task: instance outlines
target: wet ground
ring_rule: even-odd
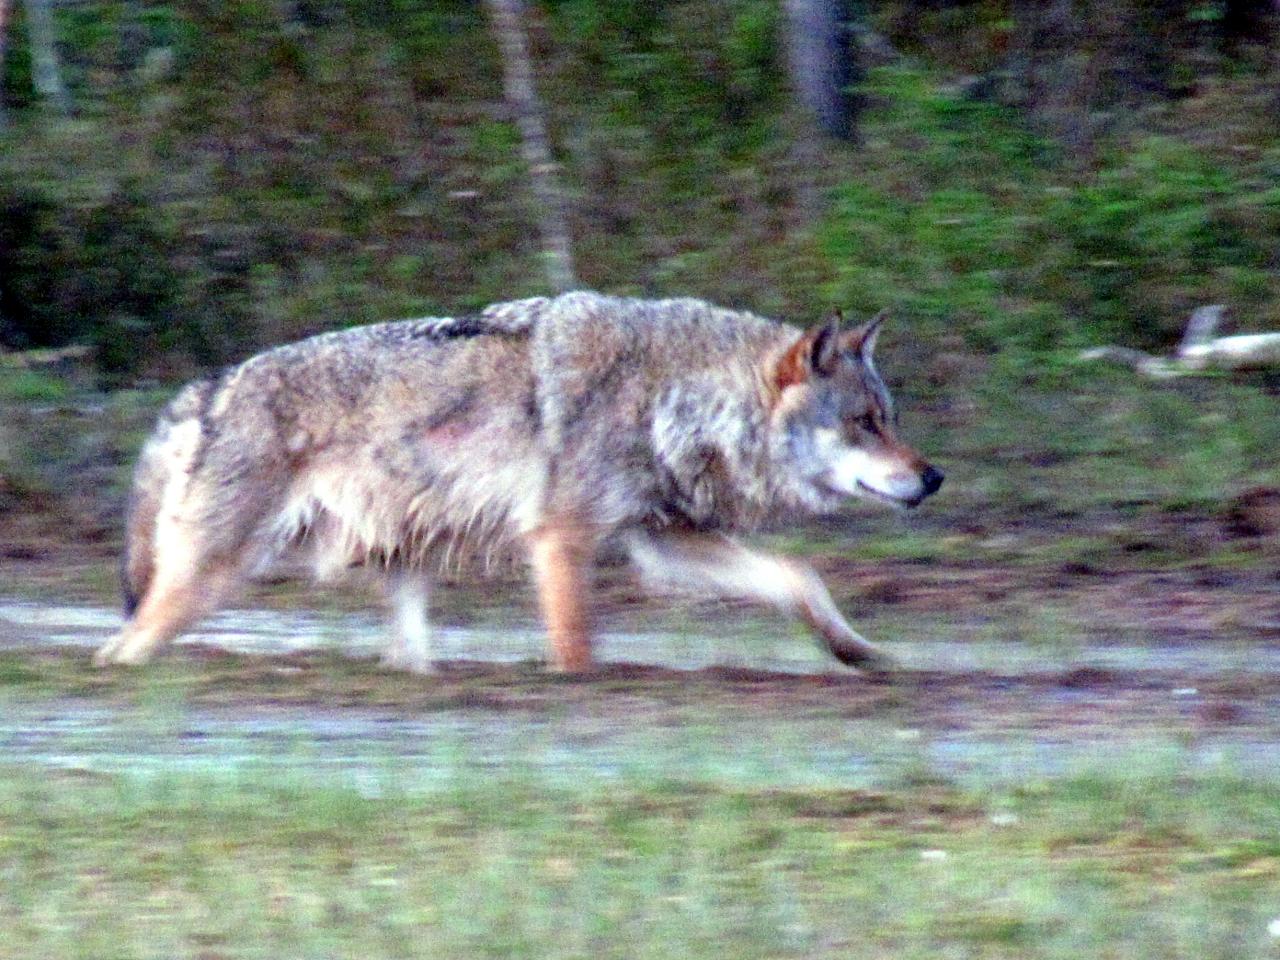
[[[102,607],[0,599],[0,750],[8,761],[95,771],[150,773],[206,767],[337,770],[375,793],[392,778],[399,788],[445,780],[460,762],[493,770],[530,769],[553,781],[592,775],[701,778],[779,785],[861,785],[904,776],[1020,782],[1118,762],[1232,771],[1248,777],[1280,775],[1280,650],[1264,628],[1215,643],[1133,630],[1103,642],[1000,639],[934,621],[932,630],[887,645],[904,667],[890,682],[867,680],[833,663],[803,635],[732,609],[700,608],[680,619],[656,612],[653,627],[604,634],[598,649],[601,669],[583,679],[550,676],[541,665],[542,640],[537,625],[444,627],[436,632],[440,673],[428,678],[389,673],[375,663],[384,628],[372,613],[235,610],[213,618],[146,669],[97,671],[88,665],[89,652],[118,624],[118,614]]]

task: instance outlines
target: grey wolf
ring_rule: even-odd
[[[213,378],[187,385],[165,410],[140,456],[127,515],[123,581],[127,622],[96,654],[96,663],[140,664],[192,622],[227,600],[245,580],[285,558],[301,559],[322,580],[357,566],[381,574],[394,612],[394,637],[384,658],[389,665],[424,672],[431,668],[426,611],[432,574],[444,563],[513,552],[530,560],[549,636],[551,664],[564,672],[585,670],[591,663],[590,571],[598,550],[606,541],[625,547],[647,585],[757,601],[803,619],[840,661],[866,669],[880,669],[887,659],[848,625],[815,573],[799,562],[750,550],[731,537],[772,517],[830,512],[854,496],[911,508],[939,489],[943,475],[897,438],[893,404],[872,359],[882,317],[843,332],[837,318],[803,332],[786,324],[688,299],[645,301],[581,292],[493,305],[473,317],[406,320],[329,333],[266,351]]]

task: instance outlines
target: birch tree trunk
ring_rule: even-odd
[[[852,60],[849,48],[848,12],[846,0],[786,0],[786,50],[791,83],[797,98],[825,134],[838,139],[856,140],[856,98],[847,88],[857,80],[857,65]]]
[[[70,113],[70,101],[60,75],[56,51],[54,30],[49,0],[25,0],[28,30],[32,62],[33,82],[36,92],[59,112],[65,115]]]
[[[808,229],[825,213],[828,184],[823,137],[857,141],[856,99],[847,89],[856,79],[856,65],[850,56],[847,17],[848,0],[785,0],[782,39],[791,91],[798,109],[790,111],[793,127],[789,151],[793,172],[791,178],[796,200],[797,227]]]
[[[0,0],[0,135],[4,132],[7,126],[7,120],[3,97],[3,86],[5,55],[5,45],[7,37],[7,29],[10,10],[9,0]],[[0,308],[0,334],[3,334],[6,324],[2,308]],[[0,275],[0,305],[3,305],[3,285],[5,281],[4,275]]]
[[[3,84],[7,30],[10,8],[10,0],[0,0],[0,131],[6,127],[6,118],[3,99]]]
[[[538,224],[548,279],[553,289],[562,292],[576,287],[570,235],[564,201],[550,149],[542,103],[537,97],[525,29],[524,0],[485,0],[502,55],[505,96],[514,111],[522,140],[522,155],[529,169],[537,211]]]

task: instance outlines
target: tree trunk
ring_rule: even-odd
[[[859,79],[858,66],[850,55],[848,23],[850,19],[847,0],[786,0],[786,51],[793,90],[801,104],[815,119],[820,129],[829,136],[848,141],[856,140],[857,98],[848,88]]]
[[[65,115],[70,113],[70,101],[60,75],[55,45],[54,29],[49,0],[25,0],[34,85],[36,92],[59,112]]]
[[[556,167],[551,154],[542,105],[537,96],[524,25],[524,5],[522,0],[484,0],[489,11],[502,56],[505,94],[514,112],[522,139],[522,155],[529,168],[533,191],[538,209],[537,216],[548,279],[553,289],[562,292],[576,287],[570,236],[563,196],[556,174]]]
[[[6,125],[6,115],[4,103],[4,88],[3,83],[5,75],[4,67],[8,24],[10,9],[10,0],[0,0],[0,131],[3,131]]]
[[[1244,43],[1270,43],[1274,17],[1280,8],[1275,0],[1227,0],[1223,5],[1221,27],[1228,54],[1235,54]]]

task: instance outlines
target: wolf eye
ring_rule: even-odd
[[[855,429],[867,433],[874,435],[878,435],[880,431],[878,425],[876,415],[871,411],[855,416],[849,416],[845,418],[846,429],[851,431]]]

